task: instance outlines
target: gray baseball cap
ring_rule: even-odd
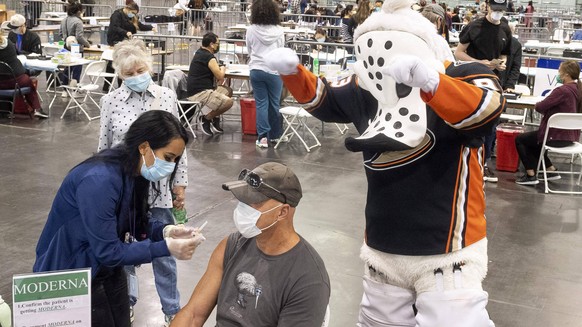
[[[274,199],[280,202],[289,204],[293,207],[297,206],[302,196],[302,190],[301,185],[297,177],[291,169],[282,164],[274,162],[269,162],[256,167],[251,171],[247,170],[243,170],[239,176],[239,180],[222,184],[223,189],[230,191],[240,201],[249,205],[260,203],[270,199]]]
[[[507,9],[507,0],[488,0],[487,2],[493,10],[502,11],[500,10],[506,11]]]

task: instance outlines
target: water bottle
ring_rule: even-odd
[[[171,210],[176,222],[176,224],[184,224],[189,221],[188,220],[187,213],[185,208],[181,209],[172,208]]]
[[[48,38],[48,42],[49,44],[53,44],[54,42],[54,37],[53,32],[49,32]]]
[[[313,74],[316,74],[314,75],[319,76],[319,62],[318,58],[314,58],[313,61]]]
[[[12,325],[12,321],[11,310],[7,303],[6,304],[0,295],[0,326],[3,327],[11,327]]]

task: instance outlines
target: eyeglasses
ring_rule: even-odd
[[[248,185],[255,189],[259,189],[262,185],[267,187],[281,195],[283,198],[283,203],[287,203],[285,194],[284,194],[280,191],[272,186],[264,182],[260,176],[256,173],[248,169],[243,169],[240,173],[238,179],[238,180],[242,180],[246,181]]]

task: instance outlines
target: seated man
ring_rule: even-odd
[[[9,21],[2,23],[2,30],[9,30],[8,40],[15,44],[17,55],[27,55],[34,53],[41,55],[42,53],[40,37],[35,33],[29,30],[26,26],[26,21],[25,17],[19,14],[15,14]],[[26,69],[26,74],[30,76],[37,76],[41,71],[34,71]]]
[[[270,162],[259,166],[251,171],[243,170],[236,181],[223,184],[223,188],[231,191],[240,202],[234,212],[234,221],[239,232],[230,235],[217,246],[211,257],[206,271],[196,287],[187,305],[176,316],[170,326],[202,326],[216,305],[217,309],[216,325],[260,327],[273,326],[313,327],[322,325],[330,297],[330,283],[323,261],[310,244],[295,232],[293,225],[294,211],[302,196],[302,188],[296,175],[287,167],[278,163]]]
[[[216,80],[220,81],[224,79],[226,68],[225,66],[220,66],[214,54],[219,51],[219,40],[217,35],[209,31],[203,36],[201,48],[197,50],[191,62],[188,75],[187,88],[188,99],[192,101],[199,101],[202,105],[200,120],[202,124],[202,131],[207,135],[211,136],[215,133],[221,133],[224,131],[219,127],[220,120],[219,116],[231,108],[234,102],[228,93],[227,88],[216,88]]]
[[[2,29],[6,30],[10,30],[8,37],[9,40],[16,45],[17,55],[28,55],[32,53],[42,54],[40,37],[35,33],[27,29],[25,17],[19,14],[16,14],[8,21],[2,24]]]

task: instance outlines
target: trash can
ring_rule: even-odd
[[[252,135],[257,135],[256,124],[256,104],[254,98],[240,98],[241,121],[242,125],[242,130],[243,134]]]
[[[516,172],[519,167],[519,158],[515,144],[515,138],[520,134],[524,132],[524,126],[506,123],[498,125],[496,129],[497,143],[497,148],[496,169],[500,171]]]

